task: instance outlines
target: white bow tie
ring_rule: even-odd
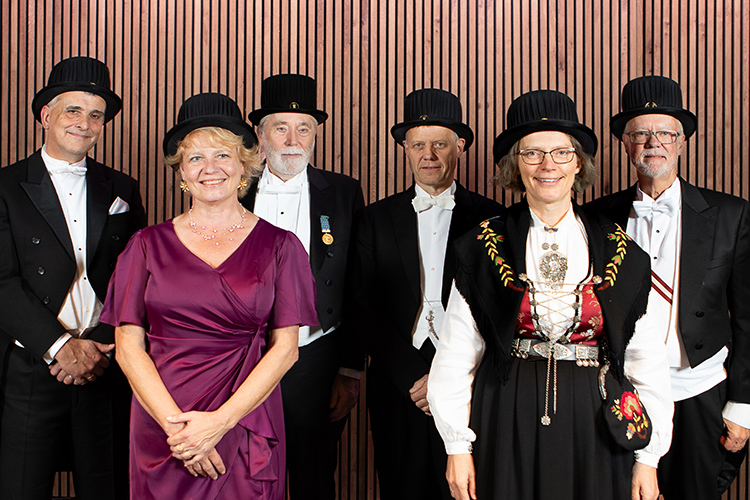
[[[87,171],[87,166],[75,166],[67,165],[65,166],[52,166],[48,167],[48,171],[52,174],[72,174],[81,176],[85,176]]]
[[[652,216],[656,212],[662,213],[671,216],[676,212],[675,200],[671,199],[664,199],[666,200],[646,201],[633,201],[633,207],[636,214],[639,218]]]
[[[415,212],[419,213],[428,209],[434,206],[445,210],[452,211],[455,205],[454,195],[448,195],[446,196],[434,197],[420,196],[416,196],[412,201]]]
[[[262,184],[259,189],[259,194],[296,194],[302,192],[302,185],[298,184],[294,185],[280,184]]]

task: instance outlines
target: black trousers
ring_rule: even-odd
[[[367,397],[374,448],[374,455],[380,489],[380,499],[385,500],[451,500],[446,475],[447,456],[444,445],[432,418],[416,407],[411,398],[404,396],[378,368],[373,360],[367,375]]]
[[[84,500],[104,500],[116,498],[115,469],[113,395],[118,390],[113,385],[115,374],[108,368],[104,375],[92,383],[82,386],[66,386],[51,376],[45,361],[35,362],[25,349],[11,345],[6,353],[0,380],[0,500],[50,500],[55,472],[61,470],[73,470],[76,498]],[[123,483],[127,482],[127,468],[119,470],[119,493],[122,494]],[[127,428],[119,430],[126,435],[117,437],[120,445],[127,440]],[[117,415],[118,422],[126,421],[126,415]],[[127,462],[127,454],[119,459],[120,465]]]
[[[711,389],[697,396],[675,403],[674,428],[670,451],[660,461],[658,471],[659,487],[666,500],[714,500],[719,498],[718,487],[718,476],[724,461],[725,450],[720,441],[724,425],[721,413],[726,401],[726,380]]]
[[[339,367],[339,355],[337,345],[337,332],[333,332],[300,349],[298,361],[285,375],[281,382],[287,443],[287,467],[290,499],[295,500],[331,500],[335,498],[335,488],[334,475],[337,464],[339,439],[346,423],[346,417],[334,423],[329,421],[329,408],[332,384]]]

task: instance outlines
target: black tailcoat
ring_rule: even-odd
[[[750,403],[750,292],[750,203],[737,197],[694,186],[680,178],[682,193],[682,228],[678,313],[679,327],[690,364],[694,367],[714,355],[724,346],[729,346],[727,399],[743,403]],[[596,200],[587,205],[626,228],[633,201],[636,195],[636,185],[627,189]]]
[[[355,217],[364,205],[361,187],[358,181],[345,175],[318,169],[308,165],[307,169],[310,203],[310,264],[315,279],[318,320],[323,331],[337,326],[335,331],[301,348],[298,360],[281,381],[287,440],[287,468],[289,475],[289,492],[293,500],[333,499],[335,495],[334,473],[337,465],[337,446],[346,418],[333,422],[329,421],[329,406],[334,378],[340,367],[363,370],[364,357],[353,338],[353,328],[345,318],[345,305],[352,233]],[[255,209],[257,186],[256,180],[242,200],[243,205],[251,211]],[[327,216],[333,241],[329,246],[323,240],[321,216]]]
[[[416,214],[411,203],[416,190],[412,187],[366,207],[357,229],[357,250],[354,278],[358,286],[355,310],[358,328],[371,361],[367,376],[367,395],[371,418],[376,460],[383,498],[450,498],[444,478],[446,458],[444,447],[432,420],[414,405],[408,392],[415,382],[427,374],[435,351],[428,340],[419,351],[412,344],[412,330],[423,299],[420,281],[419,239]],[[456,260],[453,243],[457,238],[482,221],[499,214],[503,208],[497,203],[457,185],[444,266],[442,301],[446,306],[456,266]]]
[[[114,488],[127,495],[127,430],[129,391],[123,376],[113,361],[102,377],[85,386],[65,386],[50,375],[42,356],[66,330],[56,319],[75,277],[77,267],[69,231],[55,188],[39,151],[29,157],[0,170],[0,302],[4,305],[0,322],[0,388],[3,404],[1,449],[14,451],[9,455],[0,452],[0,481],[8,485],[23,481],[24,492],[30,488],[45,489],[49,498],[55,464],[46,457],[59,456],[70,467],[84,469],[80,476],[75,476],[77,493],[82,497],[109,498],[113,471],[119,484]],[[146,220],[137,182],[128,176],[87,158],[87,225],[86,234],[87,276],[99,300],[104,301],[109,280],[118,256],[134,232],[145,225]],[[104,343],[114,343],[114,328],[101,323],[91,332],[89,338]],[[129,212],[109,215],[109,209],[118,197],[129,205]],[[32,438],[49,440],[43,449],[27,444]],[[69,451],[75,458],[98,457],[95,461],[70,463]],[[32,467],[36,475],[16,472],[17,467]],[[8,407],[12,398],[15,402],[11,412]],[[118,449],[112,450],[113,436]],[[13,339],[26,348],[15,346]],[[95,420],[86,423],[88,415]]]

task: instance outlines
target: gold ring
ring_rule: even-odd
[[[177,449],[181,454],[184,453],[184,450],[182,442],[177,445]]]
[[[85,378],[87,378],[87,380],[92,381],[95,379],[95,375],[93,374],[91,374]]]
[[[69,374],[64,378],[68,379],[66,378],[70,378],[72,381],[73,377]]]

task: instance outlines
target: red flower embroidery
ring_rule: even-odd
[[[624,392],[621,398],[621,410],[624,417],[628,420],[633,420],[635,414],[639,416],[642,414],[642,409],[639,401],[636,395],[631,392]]]

